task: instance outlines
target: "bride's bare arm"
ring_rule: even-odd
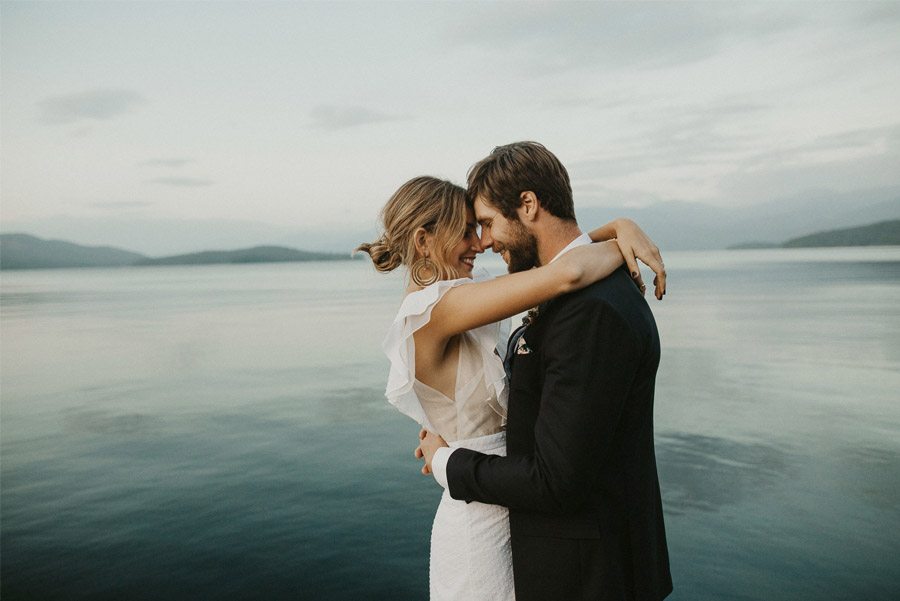
[[[595,242],[611,240],[615,239],[624,258],[630,272],[637,282],[639,286],[643,285],[637,260],[647,264],[655,274],[654,281],[656,298],[661,300],[666,290],[666,273],[663,261],[658,248],[653,242],[634,221],[626,218],[620,218],[589,232],[590,238]]]
[[[582,288],[609,275],[623,264],[623,256],[614,240],[578,247],[569,251],[548,265],[526,271],[503,276],[487,281],[461,285],[449,290],[433,310],[427,329],[431,330],[430,334],[440,339],[446,339],[456,334],[515,315],[562,294]]]

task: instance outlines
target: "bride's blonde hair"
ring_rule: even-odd
[[[406,182],[392,195],[382,210],[380,217],[384,234],[374,242],[361,244],[356,250],[369,254],[378,272],[389,272],[402,265],[410,266],[419,256],[416,250],[414,235],[419,228],[423,228],[434,236],[436,253],[428,258],[435,264],[439,279],[452,279],[458,277],[457,271],[450,266],[449,255],[454,246],[465,236],[467,216],[466,190],[448,181],[429,176],[420,176]]]

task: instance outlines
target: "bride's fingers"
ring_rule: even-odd
[[[642,295],[644,295],[646,291],[646,286],[639,271],[638,272],[638,276],[634,278],[634,282],[638,287]]]
[[[654,279],[655,289],[655,295],[658,300],[662,300],[662,299],[666,292],[666,273],[664,267],[663,267]]]
[[[652,257],[645,259],[640,259],[651,268],[655,275],[653,283],[655,284],[655,295],[657,299],[661,300],[666,291],[666,271],[662,259],[657,250]]]
[[[640,272],[634,251],[630,248],[624,249],[620,247],[628,269],[633,279],[638,279],[640,276]]]

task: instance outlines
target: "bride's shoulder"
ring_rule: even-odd
[[[479,281],[483,281],[481,277],[476,278],[462,278],[447,280],[440,280],[422,288],[408,293],[404,298],[399,309],[395,320],[401,320],[410,316],[421,315],[430,312],[451,289]]]

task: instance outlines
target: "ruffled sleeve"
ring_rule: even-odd
[[[415,374],[415,358],[414,333],[429,322],[433,308],[449,290],[458,286],[473,283],[471,278],[439,281],[418,291],[407,294],[383,342],[383,349],[390,362],[390,370],[385,395],[390,403],[402,413],[408,416],[427,429],[434,430],[414,390]],[[467,333],[479,344],[485,370],[485,384],[496,393],[498,402],[505,409],[507,405],[506,381],[501,356],[497,349],[505,349],[505,341],[500,340],[501,327],[499,322],[473,329]],[[485,273],[475,277],[478,281],[491,277]]]

